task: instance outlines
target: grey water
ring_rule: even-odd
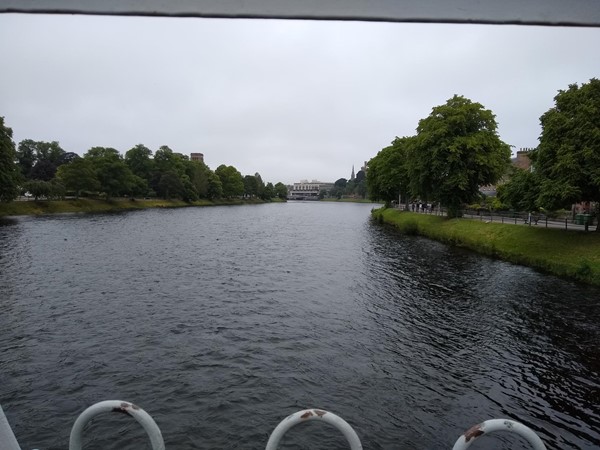
[[[271,431],[287,414],[315,406],[336,413],[352,425],[366,449],[450,449],[461,433],[483,419],[512,418],[536,430],[549,449],[593,449],[600,441],[600,290],[420,238],[402,235],[370,220],[371,204],[291,203],[247,206],[148,210],[114,214],[81,214],[4,220],[0,229],[0,402],[23,449],[66,449],[75,417],[93,403],[110,398],[134,402],[151,414],[161,428],[167,449],[259,449],[265,446]],[[85,432],[85,449],[151,448],[141,428],[126,415],[109,414],[96,418]],[[291,429],[281,448],[297,449],[348,448],[341,434],[324,424],[312,422]],[[504,449],[529,447],[518,437],[502,434],[483,438],[473,448]]]

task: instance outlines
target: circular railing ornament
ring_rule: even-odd
[[[358,436],[351,426],[342,418],[330,412],[318,409],[306,409],[295,413],[282,420],[272,432],[267,443],[265,450],[276,450],[285,433],[290,429],[296,425],[310,421],[321,421],[331,425],[338,429],[344,436],[348,442],[351,450],[362,450],[362,445]]]
[[[82,444],[83,430],[86,424],[97,415],[109,412],[115,412],[127,414],[135,419],[144,429],[150,438],[151,444],[153,450],[165,450],[165,447],[161,432],[156,423],[151,416],[142,409],[132,403],[118,400],[110,400],[97,403],[91,406],[81,413],[75,422],[71,431],[69,445],[69,450],[82,450]]]
[[[507,419],[491,419],[474,426],[461,435],[453,446],[453,450],[466,450],[480,437],[487,434],[500,431],[512,432],[524,438],[532,446],[534,450],[547,450],[544,444],[535,432],[523,424]]]

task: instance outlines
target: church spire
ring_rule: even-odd
[[[352,170],[350,179],[353,181],[354,179],[355,181],[355,174],[354,165],[352,165]]]

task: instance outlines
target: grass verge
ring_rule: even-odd
[[[449,219],[439,216],[402,212],[395,209],[382,209],[373,210],[373,217],[380,222],[391,224],[405,234],[423,236],[511,262],[536,268],[546,272],[600,286],[600,233],[592,231],[586,233],[582,232],[495,223],[488,223],[465,219]]]

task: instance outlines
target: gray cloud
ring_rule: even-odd
[[[349,176],[352,164],[357,168],[397,136],[413,135],[419,120],[456,93],[479,102],[496,114],[502,140],[517,147],[535,147],[540,132],[539,116],[552,106],[557,90],[600,76],[600,61],[596,56],[600,35],[599,29],[499,26],[290,21],[12,15],[0,15],[0,51],[4,58],[0,77],[0,114],[13,129],[16,142],[26,138],[60,141],[64,149],[82,154],[93,145],[112,146],[123,152],[140,142],[155,150],[162,144],[182,153],[201,151],[212,169],[221,164],[233,165],[244,174],[259,172],[266,181],[290,183],[304,178],[328,181]]]

